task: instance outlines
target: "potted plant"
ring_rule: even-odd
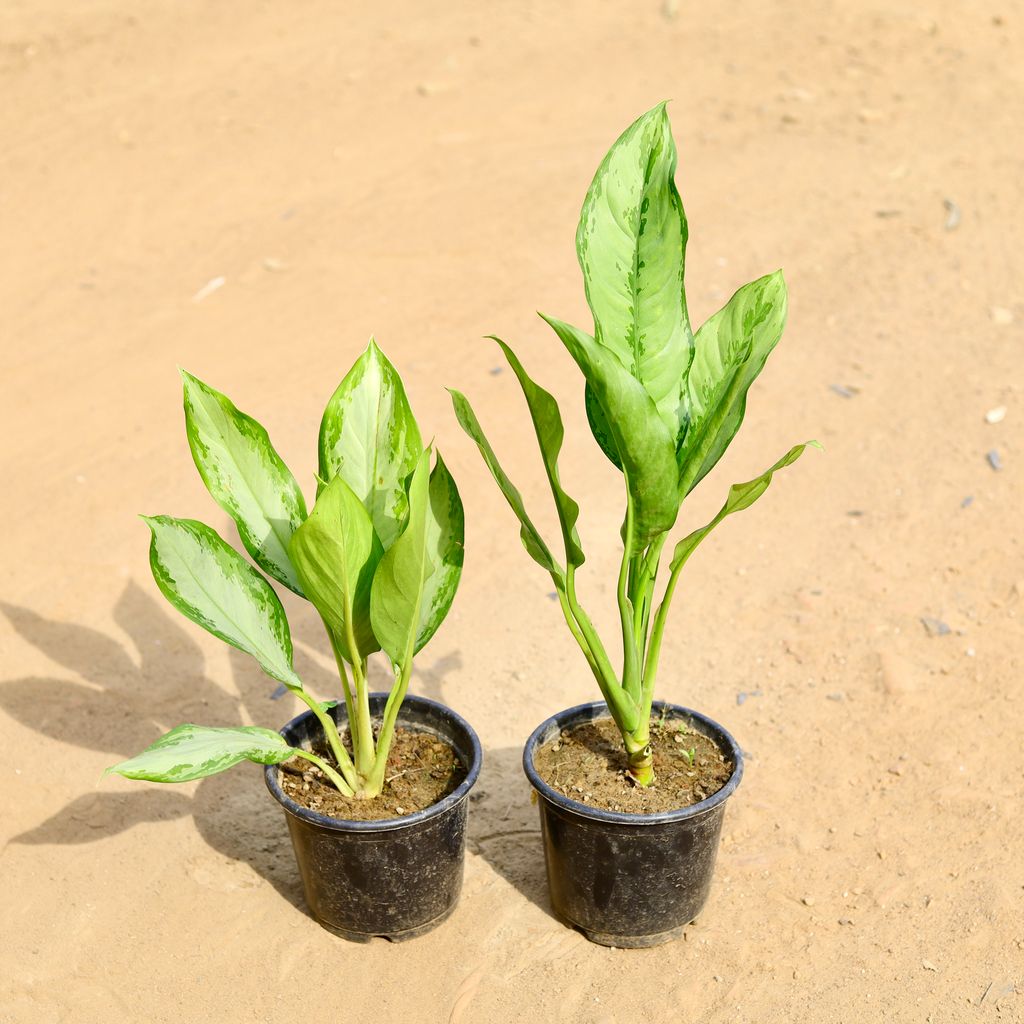
[[[452,391],[458,421],[479,448],[496,482],[519,519],[521,539],[530,555],[550,574],[565,620],[596,678],[604,701],[564,710],[538,727],[525,745],[524,769],[539,798],[550,892],[555,913],[596,942],[619,946],[650,946],[677,936],[707,900],[725,802],[740,782],[743,754],[724,728],[697,712],[653,699],[667,615],[683,568],[699,544],[725,517],[748,507],[767,489],[775,472],[797,460],[808,445],[797,445],[756,479],[732,486],[720,511],[710,522],[679,540],[668,559],[667,580],[659,603],[654,593],[665,546],[684,499],[717,463],[742,423],[748,389],[781,336],[786,315],[786,288],[780,271],[741,287],[695,334],[690,328],[683,279],[687,225],[674,178],[677,157],[664,103],[638,118],[615,142],[598,169],[584,202],[575,242],[594,323],[594,335],[544,315],[584,375],[586,412],[595,440],[624,477],[626,509],[621,532],[623,550],[616,591],[621,633],[622,667],[616,667],[576,592],[576,571],[585,561],[577,526],[579,506],[564,490],[557,467],[564,429],[556,399],[532,380],[508,345],[497,340],[524,392],[560,523],[565,560],[557,559],[527,514],[520,494],[501,468],[466,397]]]
[[[247,759],[265,766],[266,785],[284,808],[310,909],[320,924],[348,938],[407,938],[430,929],[452,913],[461,888],[467,796],[479,773],[482,753],[474,731],[457,714],[433,701],[407,695],[414,657],[431,639],[451,606],[463,564],[464,519],[458,489],[438,453],[431,470],[431,446],[424,447],[398,372],[372,340],[329,400],[320,427],[316,502],[308,513],[303,494],[261,425],[196,377],[183,372],[186,431],[196,466],[212,497],[235,521],[242,544],[262,573],[210,528],[199,522],[165,516],[143,517],[151,530],[150,564],[158,587],[179,612],[253,658],[310,709],[277,732],[266,728],[179,725],[140,754],[107,770],[129,778],[180,783],[209,776]],[[284,609],[267,576],[313,604],[323,622],[338,670],[344,703],[319,701],[309,692],[293,667],[291,634]],[[369,693],[368,657],[382,649],[395,673],[389,693]]]

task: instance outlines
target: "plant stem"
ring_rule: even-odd
[[[618,581],[617,599],[620,615],[623,651],[623,668],[622,685],[628,695],[639,704],[642,690],[639,657],[633,619],[634,608],[628,591],[631,564],[633,560],[634,530],[634,509],[627,476],[627,506],[623,554]]]
[[[350,758],[342,743],[334,721],[311,696],[304,691],[294,691],[303,700],[317,718],[323,728],[325,737],[332,752],[347,783],[347,788],[354,789],[357,785],[357,774]]]
[[[353,788],[321,758],[309,751],[297,748],[293,752],[298,756],[303,758],[318,766],[344,796],[352,798],[355,794]]]
[[[349,724],[355,758],[355,763],[360,782],[359,792],[362,797],[361,785],[372,773],[374,765],[374,743],[369,704],[369,695],[366,678],[366,660],[360,658],[353,629],[351,608],[347,608],[345,618],[346,640],[351,660],[355,691],[355,717],[350,719]]]
[[[648,716],[652,702],[662,640],[669,610],[682,567],[685,563],[685,559],[673,568],[660,605],[654,619],[644,667],[642,705]]]
[[[383,787],[385,770],[398,714],[407,691],[411,672],[411,657],[407,663],[407,667],[402,667],[397,676],[386,703],[380,731],[378,736],[376,758],[371,772],[364,785],[364,790],[360,795],[370,798],[379,795]]]

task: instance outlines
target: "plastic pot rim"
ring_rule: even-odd
[[[733,762],[733,770],[725,785],[714,794],[695,804],[680,809],[644,814],[604,810],[567,797],[550,786],[540,777],[533,763],[534,755],[538,747],[549,739],[551,735],[575,724],[611,716],[604,701],[594,701],[573,706],[555,714],[537,726],[526,742],[523,752],[523,769],[531,784],[541,797],[555,806],[579,816],[602,822],[643,827],[669,824],[700,816],[711,811],[729,799],[741,781],[744,764],[743,753],[733,736],[720,724],[698,711],[666,701],[654,701],[652,705],[652,719],[656,717],[655,712],[669,711],[674,718],[684,718],[703,728],[703,734],[714,741]]]
[[[467,775],[457,788],[441,800],[422,810],[399,817],[368,821],[337,818],[321,814],[303,806],[284,793],[278,778],[279,765],[266,765],[264,771],[266,785],[271,794],[287,812],[304,821],[329,831],[374,833],[397,830],[413,826],[444,813],[467,798],[479,775],[482,764],[482,747],[476,733],[465,719],[445,704],[420,696],[406,695],[399,712],[396,725],[403,724],[403,713],[416,706],[437,711],[451,720],[457,729],[463,730],[469,742],[469,763],[466,767]],[[307,710],[286,723],[279,731],[283,735],[288,730],[313,717],[313,712]],[[452,738],[439,734],[440,738],[453,747],[461,760],[464,752]],[[387,701],[388,693],[376,692],[369,695],[371,700]]]

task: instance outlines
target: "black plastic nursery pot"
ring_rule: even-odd
[[[601,810],[570,799],[547,785],[534,770],[534,753],[569,727],[609,715],[605,703],[595,702],[569,708],[542,723],[528,738],[523,757],[524,771],[537,794],[552,909],[558,918],[597,944],[627,948],[654,946],[677,938],[705,906],[711,885],[726,802],[739,785],[743,769],[742,752],[731,735],[717,723],[698,712],[676,705],[655,701],[653,718],[682,719],[693,729],[712,739],[734,766],[725,787],[703,801],[680,810],[645,815]]]
[[[468,796],[479,775],[483,755],[475,732],[464,719],[443,705],[422,697],[407,696],[399,713],[398,725],[435,735],[453,746],[467,773],[465,780],[449,795],[427,809],[398,818],[375,821],[355,821],[332,818],[303,807],[282,792],[276,764],[265,768],[266,785],[285,812],[309,910],[321,926],[347,939],[364,942],[378,936],[397,941],[416,937],[438,926],[454,911],[462,886]],[[304,712],[280,730],[289,745],[309,749],[322,744],[322,729],[312,712]],[[382,715],[387,694],[370,695],[371,715]],[[330,711],[337,721],[339,708]]]

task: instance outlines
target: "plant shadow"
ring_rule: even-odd
[[[46,618],[29,609],[0,600],[0,610],[21,637],[72,675],[68,676],[28,676],[0,681],[0,706],[18,722],[51,739],[111,755],[112,762],[135,754],[182,720],[220,725],[259,724],[280,726],[284,718],[274,683],[244,653],[230,649],[231,674],[239,696],[230,693],[208,677],[201,648],[161,605],[133,582],[126,583],[112,616],[129,641],[125,646],[96,629]],[[245,864],[304,914],[308,915],[283,813],[264,791],[261,767],[242,764],[231,771],[201,780],[191,796],[171,786],[83,793],[46,820],[9,840],[17,844],[77,846],[103,840],[140,826],[191,816],[201,837],[212,850],[231,861]],[[520,764],[520,749],[486,750],[480,781],[471,795],[467,845],[530,901],[550,913],[537,815]],[[453,651],[414,671],[414,687],[424,695],[444,703],[444,677],[462,665],[461,653]],[[316,693],[328,694],[337,688],[337,679],[308,650],[322,657],[324,650],[296,645],[296,668]],[[317,636],[315,615],[301,606],[289,612],[301,634]],[[371,664],[370,677],[373,688],[387,689],[391,678],[382,664]]]

